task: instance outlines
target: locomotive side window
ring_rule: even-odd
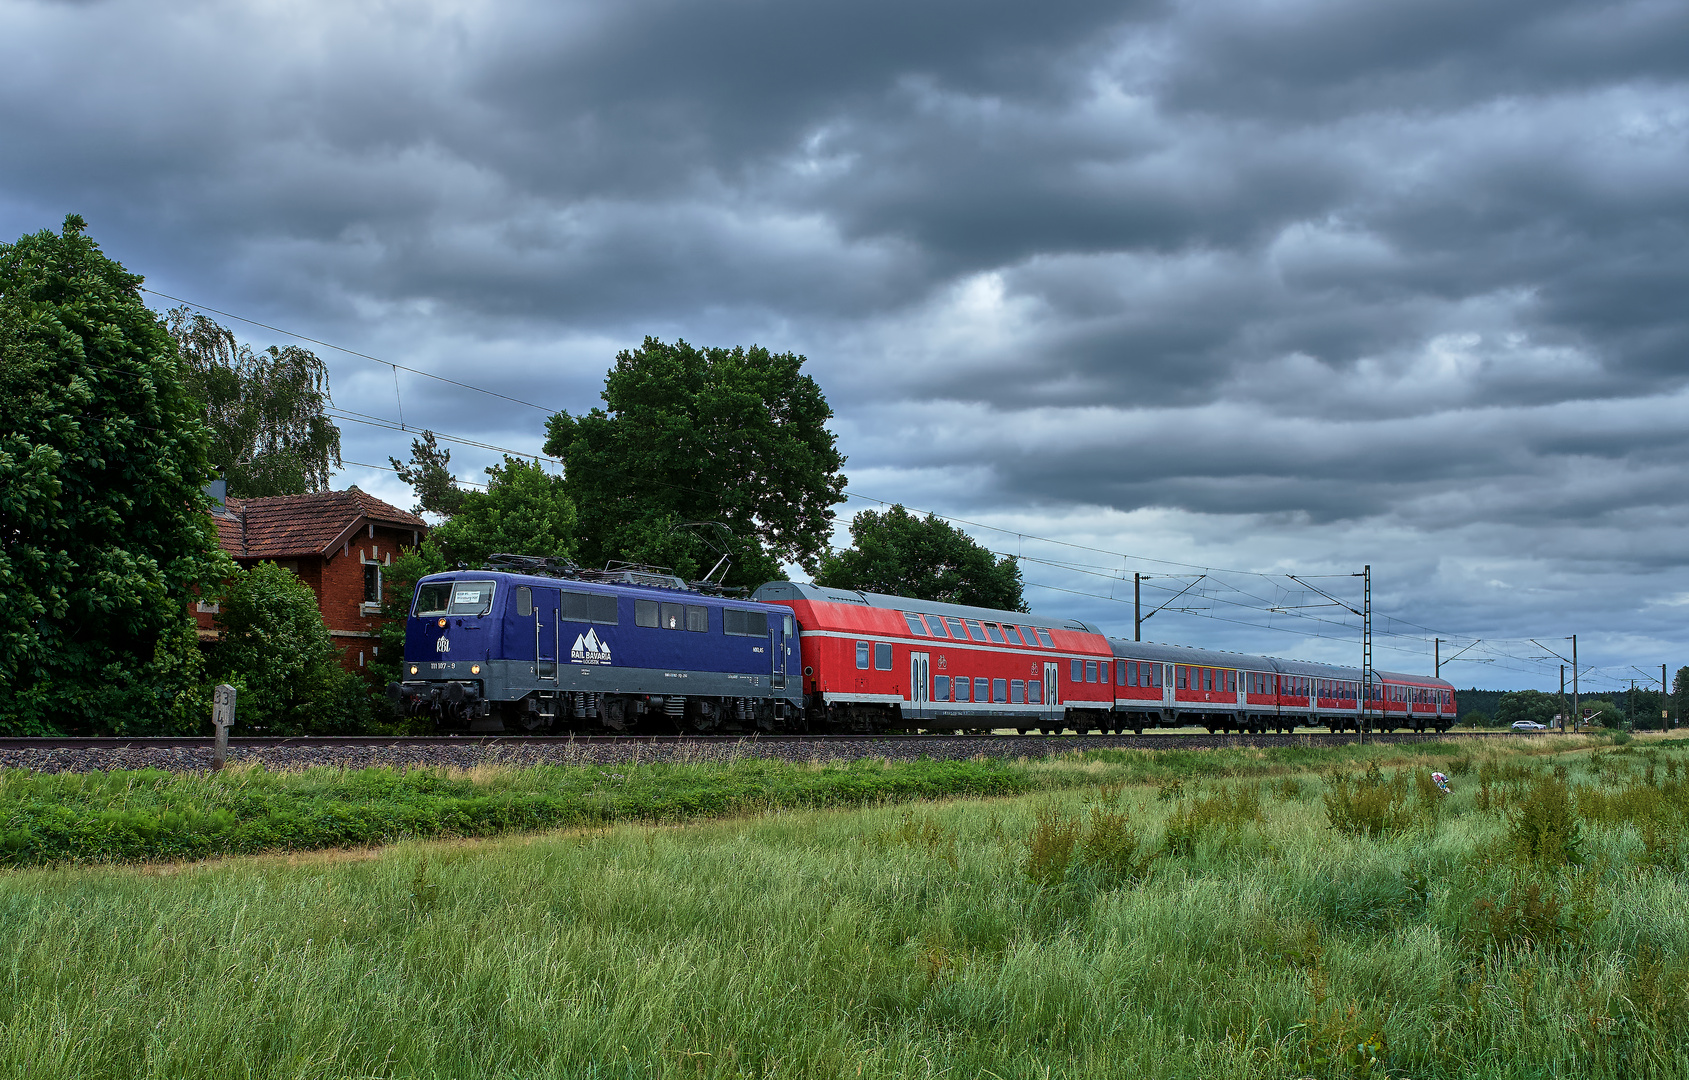
[[[568,622],[595,623],[615,625],[619,622],[616,597],[611,595],[564,590],[561,595],[560,619]],[[656,626],[655,602],[635,600],[636,625]],[[649,621],[639,621],[646,617]]]
[[[1022,680],[1012,680],[1010,683],[1010,695],[1009,702],[1015,704],[1025,704],[1025,682]]]
[[[414,614],[419,617],[424,617],[445,614],[449,604],[451,583],[428,583],[419,585],[417,589]]]
[[[920,616],[912,613],[905,612],[902,613],[911,632],[918,636],[929,636],[926,628]]]
[[[974,702],[983,703],[989,701],[989,692],[990,680],[986,678],[977,678],[973,679]]]
[[[709,609],[705,607],[688,605],[686,609],[686,627],[689,632],[709,632]]]
[[[684,628],[685,613],[684,609],[685,605],[677,603],[661,603],[661,624],[662,628],[673,630],[680,630]]]
[[[522,617],[531,617],[533,613],[531,588],[527,586],[522,586],[517,589],[516,600],[517,614]]]
[[[657,601],[641,600],[636,599],[634,603],[635,609],[635,621],[637,626],[655,628],[660,625],[660,606]],[[565,618],[569,617],[566,613]]]
[[[1054,643],[1048,631],[1043,628],[1035,628],[1038,635],[1043,645],[1048,648],[1054,648]]]
[[[767,616],[766,612],[724,608],[723,613],[724,632],[729,635],[763,637],[768,636]]]
[[[869,668],[870,646],[870,642],[858,641],[856,644],[856,668],[865,670]],[[733,609],[727,609],[729,612]]]
[[[893,648],[890,643],[876,643],[874,647],[875,670],[888,671],[892,670]]]
[[[937,702],[949,701],[950,677],[941,675],[934,676],[932,699]]]
[[[1042,704],[1042,684],[1040,680],[1030,680],[1027,684],[1027,703],[1034,704]]]

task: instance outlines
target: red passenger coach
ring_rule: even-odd
[[[1021,730],[1108,730],[1112,725],[1114,658],[1100,629],[1082,622],[788,582],[769,582],[758,589],[753,598],[789,607],[797,619],[802,643],[803,686],[812,724],[849,731],[910,727],[938,730],[1013,728]]]

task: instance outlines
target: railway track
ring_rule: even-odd
[[[856,735],[506,735],[230,737],[229,750],[299,747],[325,748],[486,747],[651,746],[655,747],[745,745],[788,746],[802,744],[845,746],[852,744],[975,744],[982,748],[1013,743],[1046,746],[1052,752],[1105,747],[1148,749],[1199,749],[1232,746],[1264,747],[1290,745],[1333,746],[1358,742],[1356,734],[1309,731],[1296,733],[1226,734],[1188,733],[1023,735],[1008,733],[976,734],[949,733]],[[181,750],[210,748],[211,737],[0,737],[0,750]],[[1541,736],[1547,732],[1452,732],[1444,733],[1368,733],[1365,740],[1380,743],[1424,742],[1461,738],[1511,738]]]

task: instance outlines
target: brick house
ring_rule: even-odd
[[[398,554],[419,544],[429,528],[420,517],[399,509],[352,486],[348,490],[263,498],[219,500],[213,511],[222,548],[244,568],[269,560],[294,573],[314,591],[321,614],[348,670],[357,671],[378,653],[382,572]],[[201,640],[215,640],[216,605],[199,601],[194,607]]]

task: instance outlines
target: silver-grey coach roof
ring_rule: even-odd
[[[797,600],[839,603],[892,610],[1039,627],[1047,629],[1058,628],[1101,634],[1100,628],[1078,620],[1045,618],[1036,614],[990,609],[867,592],[825,587],[802,582],[772,581],[759,586],[753,594],[753,599],[764,601]]]
[[[1275,670],[1271,660],[1260,656],[1185,646],[1110,638],[1109,643],[1114,656],[1129,660],[1147,660],[1160,662],[1267,672]]]

